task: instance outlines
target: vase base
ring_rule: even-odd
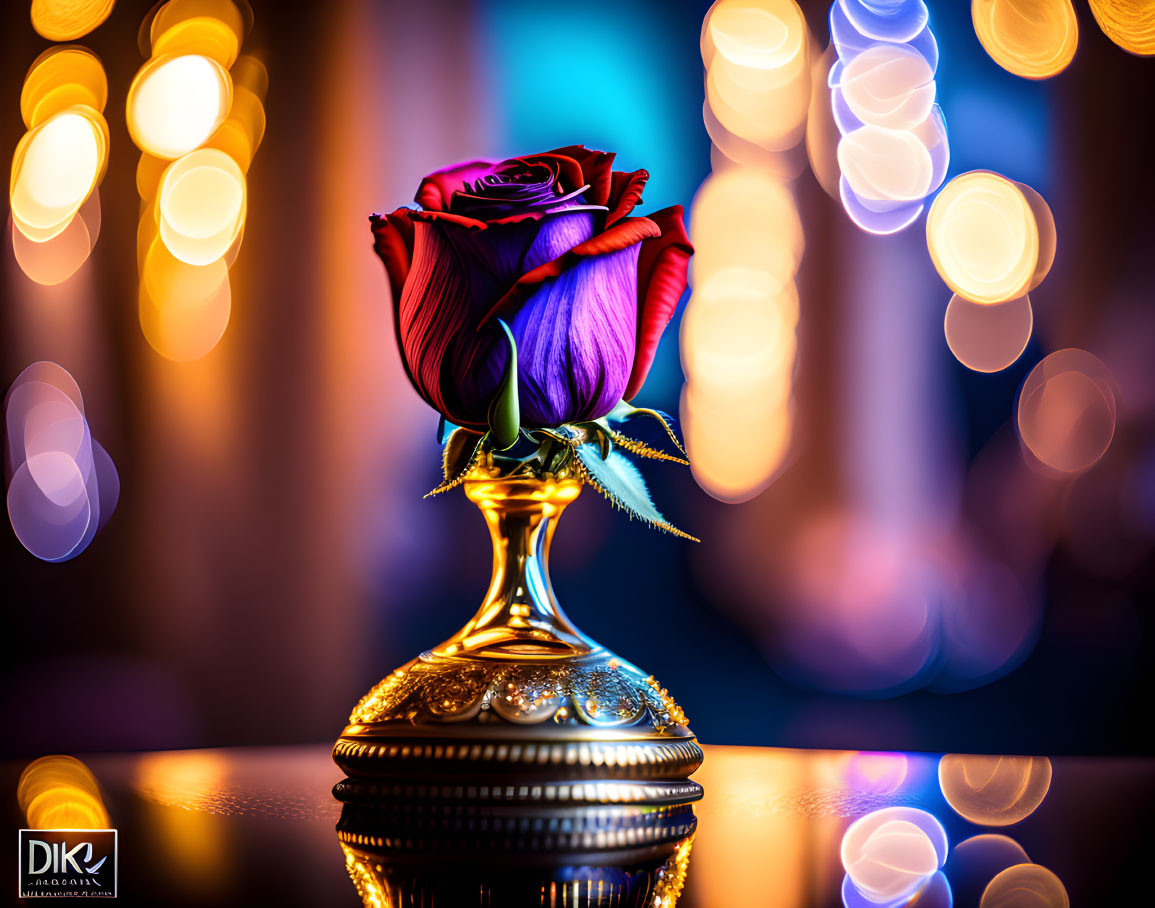
[[[333,750],[334,761],[351,778],[334,790],[343,801],[416,797],[455,801],[584,804],[635,803],[666,804],[687,803],[701,798],[701,786],[687,780],[702,762],[702,752],[680,709],[654,679],[607,651],[600,649],[574,658],[496,660],[426,653],[389,675],[361,700]]]

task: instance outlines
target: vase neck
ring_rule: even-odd
[[[453,637],[433,650],[434,655],[486,658],[569,658],[585,655],[600,649],[569,622],[556,601],[548,572],[548,552],[559,515],[581,492],[580,480],[515,479],[467,480],[464,484],[466,495],[479,507],[489,527],[493,548],[493,569],[491,582],[483,604],[467,625]]]

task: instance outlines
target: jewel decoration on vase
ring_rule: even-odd
[[[657,510],[636,463],[640,459],[688,464],[668,415],[630,403],[646,379],[662,334],[683,294],[691,252],[680,205],[636,216],[648,173],[613,171],[614,154],[573,146],[498,162],[472,161],[435,172],[422,181],[416,195],[418,206],[371,217],[376,252],[384,262],[392,291],[396,339],[411,385],[440,414],[444,480],[430,495],[460,487],[483,513],[493,542],[493,576],[482,606],[461,632],[388,675],[358,703],[333,755],[350,777],[336,791],[348,803],[422,792],[424,797],[588,803],[685,803],[700,796],[700,786],[686,780],[701,762],[701,752],[680,708],[656,680],[582,634],[561,611],[549,582],[548,552],[558,517],[587,484],[649,526],[692,540]],[[450,785],[470,774],[534,785]]]

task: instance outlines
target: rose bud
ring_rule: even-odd
[[[510,349],[499,322],[507,323],[516,344],[520,424],[529,429],[600,418],[640,390],[654,358],[659,340],[685,287],[688,262],[693,251],[684,228],[682,206],[669,207],[646,217],[630,216],[649,175],[643,170],[627,173],[611,171],[614,155],[573,146],[501,162],[474,161],[433,173],[424,179],[415,198],[421,210],[406,208],[371,218],[376,251],[386,266],[392,290],[397,339],[410,380],[419,394],[451,423],[484,432],[489,406],[505,373]]]

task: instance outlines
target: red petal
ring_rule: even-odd
[[[417,204],[428,211],[448,211],[453,192],[463,188],[466,181],[471,182],[490,173],[497,162],[478,160],[454,165],[426,176],[420,185],[414,199]]]
[[[661,235],[644,241],[639,255],[638,270],[638,324],[634,363],[623,399],[630,400],[640,391],[654,359],[662,334],[670,320],[686,287],[688,265],[693,249],[685,230],[682,206],[676,205],[647,216],[660,227]]]
[[[609,208],[609,214],[606,221],[607,226],[611,226],[616,222],[630,214],[634,207],[642,201],[642,191],[649,177],[649,173],[643,169],[631,173],[619,172],[613,172],[609,197],[607,204]]]
[[[516,159],[530,163],[539,162],[551,165],[557,174],[558,185],[562,188],[563,193],[579,189],[586,184],[581,165],[575,160],[567,155],[550,152],[546,152],[521,157]]]
[[[449,223],[473,230],[482,230],[487,229],[487,222],[446,211],[437,211],[406,209],[401,209],[407,212],[408,218],[413,221],[436,223]]]
[[[661,230],[658,225],[648,217],[636,217],[625,219],[613,227],[570,249],[558,257],[535,268],[520,277],[510,290],[486,313],[480,323],[482,327],[495,317],[508,317],[547,280],[557,277],[584,258],[601,255],[616,251],[646,240],[660,238]]]
[[[398,304],[404,283],[410,269],[414,243],[414,232],[413,225],[407,215],[410,209],[401,208],[390,214],[383,216],[375,214],[370,217],[371,226],[374,237],[374,249],[383,262],[389,277],[393,298],[394,308]]]
[[[585,194],[587,203],[593,205],[606,206],[610,197],[612,164],[616,154],[588,149],[580,145],[575,145],[553,150],[547,154],[563,155],[576,161],[580,166],[583,176],[583,181],[577,185],[589,184],[590,188]]]

